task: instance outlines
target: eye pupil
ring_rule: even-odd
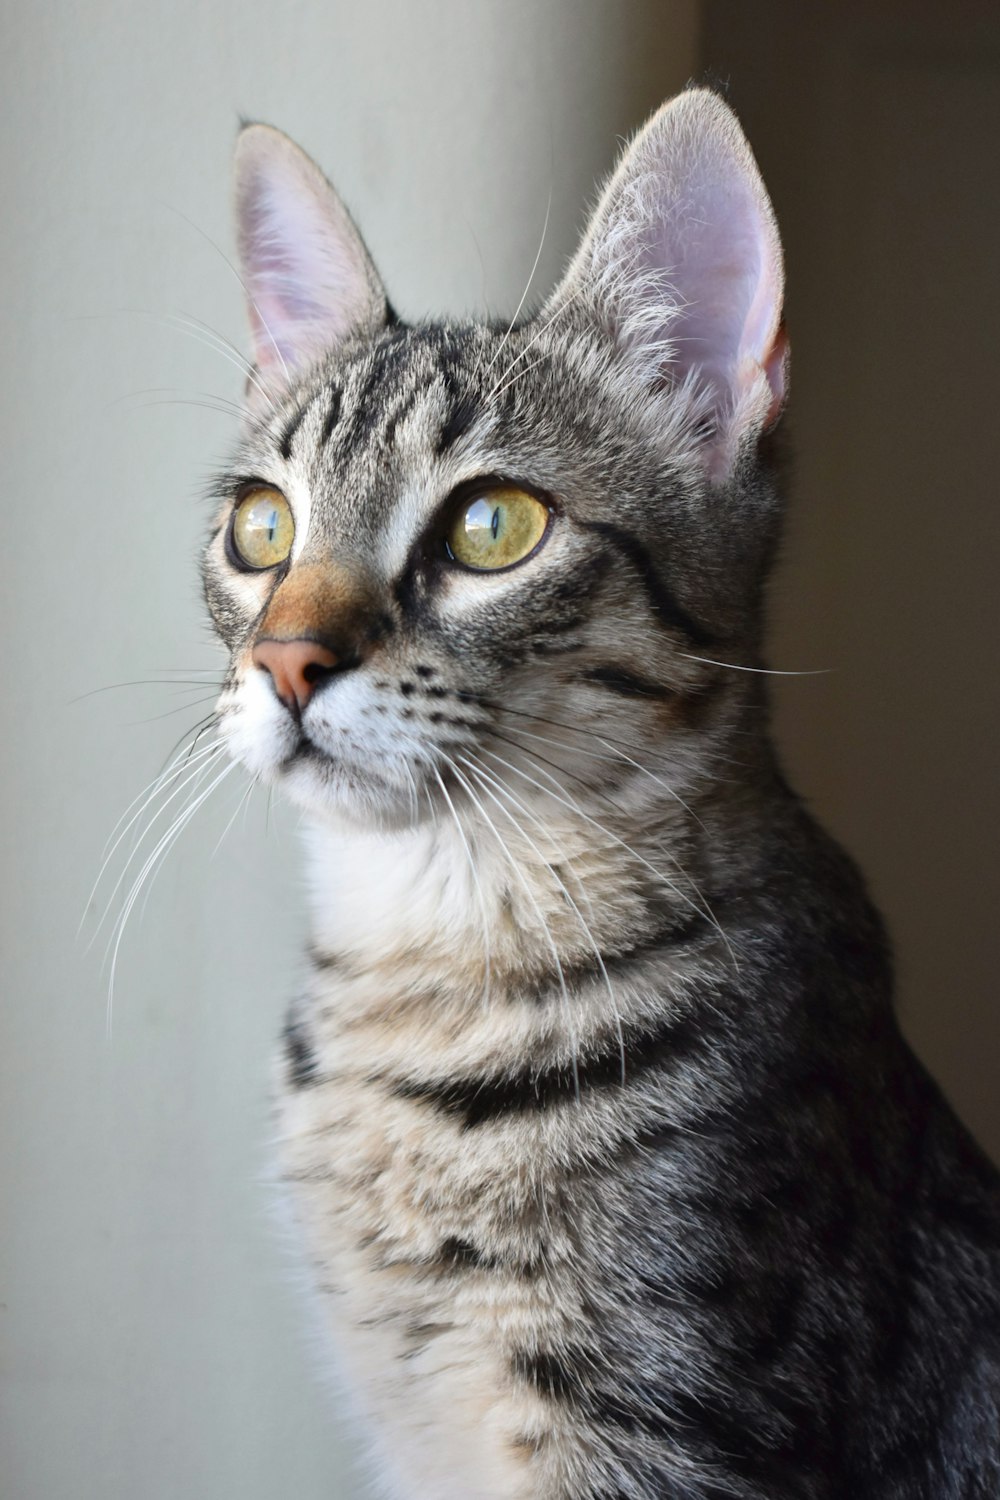
[[[498,507],[494,509],[491,522],[491,530],[494,540],[496,540],[498,533],[500,517],[500,509]]]

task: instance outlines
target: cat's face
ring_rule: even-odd
[[[282,783],[305,807],[384,825],[419,820],[460,787],[488,814],[496,776],[530,801],[533,784],[600,787],[652,746],[668,747],[674,786],[696,771],[731,709],[734,681],[706,660],[754,650],[759,583],[773,528],[773,503],[751,460],[757,438],[778,409],[783,350],[777,328],[780,263],[764,191],[731,114],[712,95],[685,95],[705,137],[685,164],[676,157],[677,103],[660,112],[627,156],[561,289],[537,318],[515,329],[447,326],[406,328],[392,317],[366,252],[333,192],[294,146],[262,126],[244,132],[238,166],[241,243],[258,348],[250,417],[229,474],[220,482],[218,519],[203,560],[207,600],[232,659],[219,713],[231,750],[255,776]],[[635,189],[655,171],[672,202],[682,166],[689,199],[693,176],[708,175],[700,210],[724,203],[717,234],[696,246],[714,305],[698,318],[648,258],[663,238],[648,201],[639,217]],[[733,182],[753,233],[751,263],[732,273]],[[695,255],[681,234],[675,260]]]

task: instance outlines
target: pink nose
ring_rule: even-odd
[[[333,651],[311,640],[301,639],[286,641],[265,638],[254,645],[251,658],[256,666],[270,674],[276,695],[291,712],[297,715],[302,713],[316,688],[334,672],[339,664],[339,658]]]

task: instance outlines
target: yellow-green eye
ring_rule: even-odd
[[[461,505],[450,524],[446,537],[451,556],[467,567],[479,570],[494,570],[508,567],[524,559],[539,545],[547,530],[550,514],[548,507],[534,496],[514,487],[498,486],[473,495]]]
[[[231,533],[234,548],[239,558],[248,566],[255,569],[269,569],[285,561],[290,553],[294,536],[294,520],[288,503],[279,490],[261,487],[251,490],[239,503],[234,513]]]

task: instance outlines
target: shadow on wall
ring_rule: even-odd
[[[828,676],[777,680],[778,733],[793,781],[865,869],[896,944],[902,1021],[913,1043],[985,1145],[1000,1157],[1000,1009],[995,1000],[1000,954],[994,869],[1000,815],[997,592],[1000,534],[996,495],[995,405],[1000,382],[1000,288],[994,263],[1000,228],[1000,12],[968,6],[959,17],[934,5],[840,6],[824,14],[781,0],[744,6],[731,0],[709,0],[704,9],[702,62],[731,85],[730,99],[743,118],[773,197],[786,246],[793,391],[789,422],[795,469],[786,556],[774,598],[771,662],[776,668],[832,668]]]

